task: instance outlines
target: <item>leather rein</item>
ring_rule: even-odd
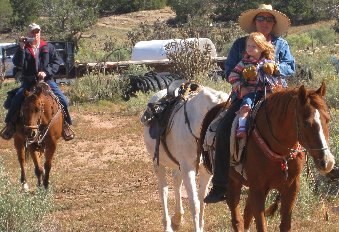
[[[38,146],[40,146],[44,140],[50,128],[54,123],[57,118],[61,112],[62,110],[61,104],[58,99],[53,93],[52,91],[48,90],[47,90],[49,94],[58,104],[58,111],[54,114],[52,118],[46,127],[45,125],[43,130],[40,130],[40,129],[42,125],[42,117],[44,113],[44,106],[45,104],[43,100],[40,100],[40,108],[39,121],[38,119],[37,125],[25,125],[24,123],[24,129],[37,129],[37,135],[33,137],[35,138],[30,139],[26,136],[25,135],[26,141],[26,147],[34,143],[37,143]]]
[[[288,147],[284,145],[277,139],[273,133],[272,127],[269,119],[266,101],[266,99],[263,101],[265,109],[265,117],[271,136],[277,144],[289,152],[288,155],[282,155],[272,151],[260,134],[259,130],[255,126],[252,132],[253,137],[256,142],[262,150],[266,157],[274,161],[280,162],[281,168],[285,173],[286,180],[288,177],[288,161],[298,158],[297,157],[301,158],[303,152],[312,151],[323,151],[328,149],[328,147],[314,148],[302,147],[299,142],[302,138],[297,112],[298,112],[298,102],[295,108],[295,117],[297,144],[292,148]]]

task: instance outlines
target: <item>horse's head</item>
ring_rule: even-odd
[[[28,141],[34,142],[38,139],[39,131],[43,125],[45,120],[45,106],[48,101],[45,101],[46,96],[45,95],[45,91],[47,88],[45,83],[39,83],[32,88],[31,91],[25,94],[25,99],[22,105],[21,110],[21,115],[22,121],[24,128],[24,133]]]
[[[313,158],[314,161],[317,168],[322,175],[331,171],[335,163],[334,157],[331,153],[329,147],[329,130],[328,126],[330,117],[329,116],[328,108],[324,100],[324,96],[326,91],[326,87],[323,82],[321,86],[317,91],[311,90],[306,90],[304,86],[300,86],[298,93],[297,121],[298,128],[298,134],[301,145],[305,147],[309,152]]]

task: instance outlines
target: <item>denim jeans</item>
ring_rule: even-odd
[[[240,108],[241,102],[242,104],[242,99],[235,99],[232,103],[230,107],[227,112],[221,120],[218,126],[216,134],[216,142],[215,159],[214,172],[212,180],[213,185],[216,185],[222,187],[227,188],[228,184],[228,177],[230,162],[230,137],[232,124],[237,112]]]
[[[49,80],[45,82],[50,86],[52,91],[58,98],[63,108],[65,120],[69,125],[72,125],[72,121],[68,110],[68,100],[61,90],[59,88],[56,82],[52,81],[53,80]]]
[[[20,111],[21,105],[24,100],[24,92],[26,89],[30,89],[33,84],[34,86],[34,82],[32,82],[24,80],[22,84],[16,93],[12,100],[10,107],[5,118],[5,123],[8,123],[12,121],[16,115]],[[57,84],[53,81],[49,80],[45,82],[50,86],[52,91],[58,98],[63,108],[65,120],[67,123],[71,125],[72,123],[69,113],[68,108],[68,101],[66,97],[59,88]]]

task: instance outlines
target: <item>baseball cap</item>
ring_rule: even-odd
[[[30,24],[28,27],[28,31],[31,32],[37,29],[40,30],[41,30],[40,26],[38,24],[34,23]]]

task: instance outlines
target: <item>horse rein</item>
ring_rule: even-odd
[[[38,130],[38,134],[35,136],[33,140],[31,140],[26,137],[26,147],[31,144],[36,143],[39,145],[41,145],[47,134],[50,128],[53,124],[57,117],[61,112],[62,108],[61,110],[60,104],[57,97],[49,90],[48,91],[49,95],[54,99],[55,99],[59,107],[58,106],[58,111],[54,114],[52,118],[48,124],[45,128],[42,136],[41,136],[39,128],[40,128],[42,120],[42,116],[44,112],[44,103],[42,99],[40,102],[40,112],[39,119],[37,125],[33,126],[29,125],[30,126],[24,125],[25,130],[26,129],[36,129]]]
[[[267,110],[267,104],[265,104],[265,115],[268,127],[273,138],[280,146],[290,151],[298,152],[313,151],[323,151],[329,149],[328,147],[314,148],[305,147],[301,150],[292,149],[285,146],[281,144],[275,136],[274,136],[270,123]],[[299,103],[298,105],[298,102],[294,112],[295,113],[296,123],[296,127],[297,133],[296,131],[297,137],[297,141],[299,142],[301,141],[303,137],[300,131],[299,121],[297,113]]]

